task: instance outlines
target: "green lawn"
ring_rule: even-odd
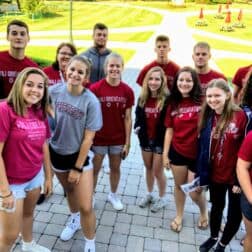
[[[145,10],[138,9],[131,7],[123,8],[119,6],[113,5],[115,6],[107,5],[104,3],[77,2],[73,1],[73,30],[86,29],[92,29],[94,23],[98,22],[102,22],[106,24],[111,28],[141,26],[152,25],[160,23],[162,19],[161,15]],[[69,27],[69,1],[47,1],[46,3],[50,11],[56,15],[47,18],[39,19],[33,21],[24,16],[18,16],[17,18],[23,19],[29,23],[30,29],[34,31],[53,30],[67,30]],[[15,16],[0,17],[0,30],[5,30],[6,25],[9,20],[15,18]]]
[[[214,15],[205,15],[204,19],[208,24],[208,26],[204,26],[200,27],[199,26],[195,26],[196,21],[198,20],[198,16],[196,16],[188,17],[187,22],[188,26],[197,29],[214,33],[223,35],[229,37],[242,39],[249,40],[252,42],[252,28],[251,30],[252,24],[251,13],[247,13],[244,11],[245,12],[243,16],[243,21],[246,26],[246,28],[235,28],[235,30],[231,32],[224,32],[220,31],[220,27],[225,24],[225,23],[224,19],[218,19],[214,18]],[[238,13],[233,13],[233,17],[231,20],[232,24],[237,22],[237,17]]]
[[[55,58],[56,51],[56,47],[52,46],[31,46],[29,45],[26,50],[26,55],[32,58],[37,62],[43,66],[50,65]],[[120,48],[113,48],[113,51],[118,53],[122,55],[124,59],[125,63],[134,55],[135,51],[133,50],[126,49]],[[77,47],[78,53],[80,53],[87,49],[88,48],[80,47],[78,49]],[[8,49],[8,46],[0,46],[0,50]]]
[[[238,59],[234,58],[221,58],[223,59],[219,59],[215,60],[216,64],[217,64],[221,71],[222,72],[225,74],[227,78],[232,79],[236,71],[239,67],[245,66],[251,64],[251,61],[247,60]]]
[[[239,47],[236,43],[228,42],[220,39],[212,38],[208,38],[207,36],[207,41],[211,46],[211,48],[221,50],[236,52],[248,53],[252,53],[252,46],[239,45]],[[206,36],[197,35],[193,35],[193,38],[197,41],[206,41]]]
[[[130,42],[145,42],[152,36],[154,32],[136,32],[131,33],[109,33],[109,41],[113,41]],[[39,35],[32,35],[32,39],[39,39],[37,38],[46,39],[62,39],[60,40],[65,41],[69,40],[69,36],[66,36],[62,35],[62,36],[51,34],[53,35],[45,35],[47,36]],[[74,33],[73,38],[75,40],[92,40],[92,35],[75,35]]]

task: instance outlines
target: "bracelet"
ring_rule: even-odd
[[[2,198],[7,198],[11,196],[12,195],[12,191],[10,191],[10,193],[4,196],[0,195],[0,198],[4,199]]]
[[[84,172],[83,171],[83,168],[71,167],[71,170],[74,170],[79,172],[80,173]]]

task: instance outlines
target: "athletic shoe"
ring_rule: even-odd
[[[93,242],[89,243],[91,242],[85,242],[84,251],[85,252],[95,252],[96,251],[95,248],[95,243]]]
[[[109,193],[108,198],[108,200],[112,205],[114,209],[120,211],[118,210],[123,210],[123,205],[121,201],[116,194],[112,195],[114,194]]]
[[[49,249],[38,244],[33,240],[32,241],[27,243],[27,242],[22,241],[22,245],[21,248],[23,252],[51,252],[51,250],[49,250]]]
[[[81,229],[80,221],[80,217],[79,213],[76,217],[70,216],[70,218],[60,236],[60,239],[64,241],[67,241],[71,239],[75,233],[76,232]]]
[[[162,209],[163,208],[167,205],[167,202],[163,199],[159,198],[151,207],[151,212],[155,213]]]
[[[205,242],[200,245],[199,250],[201,252],[208,252],[217,242],[219,240],[211,237],[210,238],[205,241]]]
[[[142,198],[139,204],[139,207],[144,208],[148,206],[150,204],[154,203],[154,198],[151,194],[147,194],[144,198]]]

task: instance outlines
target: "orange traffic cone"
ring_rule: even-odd
[[[218,10],[218,14],[221,14],[222,10],[222,5],[220,3]]]
[[[243,13],[242,14],[242,10],[241,8],[238,14],[237,20],[240,22],[242,21],[242,17]]]
[[[203,9],[202,7],[200,10],[199,17],[199,19],[203,19],[204,18]]]
[[[231,11],[228,11],[226,16],[225,23],[229,24],[230,22],[231,24]]]

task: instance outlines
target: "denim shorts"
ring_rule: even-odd
[[[172,145],[171,146],[168,155],[171,164],[179,166],[187,166],[189,170],[193,172],[194,174],[196,171],[196,160],[192,159],[189,158],[182,155],[176,151]]]
[[[11,184],[10,187],[11,191],[12,191],[15,198],[18,199],[22,199],[26,197],[26,192],[28,192],[41,187],[44,182],[44,180],[43,167],[34,178],[33,178],[29,181],[25,183],[21,184]]]
[[[245,195],[243,194],[245,193],[241,193],[241,209],[242,213],[246,218],[247,219],[250,221],[252,221],[252,204],[249,203]]]
[[[154,142],[150,140],[148,144],[148,146],[141,147],[142,151],[149,152],[153,152],[153,153],[162,155],[163,151],[163,147],[159,146],[157,146],[153,143]]]
[[[122,145],[114,145],[110,146],[92,146],[91,150],[96,154],[104,155],[109,154],[120,154],[122,151],[124,146]]]

